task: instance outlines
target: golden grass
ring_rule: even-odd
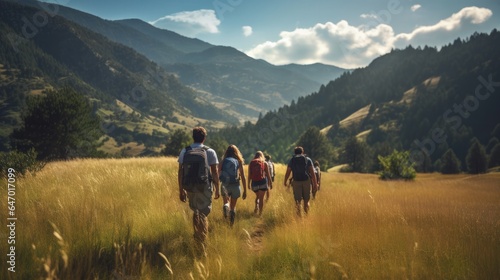
[[[346,128],[352,125],[357,124],[365,119],[369,112],[372,105],[370,104],[366,106],[365,106],[339,122],[340,127]]]
[[[347,277],[357,279],[499,279],[500,272],[500,174],[443,176],[419,174],[414,182],[380,181],[376,175],[324,173],[322,189],[312,203],[308,217],[296,218],[292,194],[282,186],[285,167],[278,164],[276,183],[261,218],[253,216],[254,193],[249,191],[247,200],[238,200],[236,222],[232,229],[222,217],[222,200],[216,200],[209,218],[208,258],[196,258],[192,236],[191,213],[188,206],[178,200],[177,181],[177,164],[174,158],[138,158],[127,159],[81,160],[51,163],[35,176],[23,178],[17,182],[16,202],[17,228],[16,252],[17,258],[16,275],[8,274],[5,261],[1,266],[3,279],[32,279],[55,276],[61,279],[106,279],[132,276],[141,279],[339,279]],[[2,182],[2,200],[6,201],[6,182]],[[0,251],[7,254],[7,242],[1,242]],[[6,222],[7,214],[6,208],[0,214],[0,218]]]

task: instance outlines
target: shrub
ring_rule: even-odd
[[[383,169],[379,174],[381,179],[388,180],[398,179],[413,180],[416,176],[416,172],[413,166],[415,164],[410,161],[410,155],[409,151],[404,151],[400,152],[395,149],[391,154],[385,157],[381,156],[377,156],[380,162]]]
[[[472,142],[471,146],[468,151],[466,159],[467,167],[469,173],[474,174],[486,173],[488,166],[488,160],[485,149],[481,143],[475,138]]]
[[[24,176],[28,172],[33,174],[39,171],[44,167],[45,163],[37,160],[37,155],[36,150],[32,149],[25,153],[17,151],[11,151],[7,153],[0,153],[0,178],[7,178],[7,171],[10,167],[15,170],[18,176]]]
[[[442,174],[457,174],[461,172],[461,163],[452,149],[448,149],[442,157],[441,160],[441,164],[440,169]]]

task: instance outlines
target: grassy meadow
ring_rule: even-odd
[[[380,181],[376,175],[323,173],[322,189],[312,203],[308,217],[296,217],[292,193],[282,186],[285,167],[278,164],[276,182],[261,217],[253,216],[254,194],[249,191],[247,200],[238,200],[236,221],[232,229],[222,215],[222,199],[215,200],[209,220],[208,258],[195,258],[191,214],[188,205],[178,200],[176,158],[136,158],[129,159],[81,160],[50,163],[39,173],[16,181],[16,273],[7,272],[6,255],[8,251],[7,230],[2,230],[0,250],[3,256],[0,279],[299,279],[500,279],[500,173],[472,176],[467,174],[450,176],[418,174],[415,181]],[[7,183],[0,182],[2,206],[0,217],[7,224]]]

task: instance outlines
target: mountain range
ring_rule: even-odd
[[[242,52],[227,46],[215,46],[195,38],[188,38],[171,31],[157,28],[139,19],[131,19],[110,21],[66,7],[51,5],[58,15],[100,34],[113,41],[132,48],[171,73],[175,73],[182,83],[206,94],[222,109],[243,121],[248,120],[255,120],[259,114],[286,104],[317,89],[321,85],[341,75],[346,70],[333,66],[320,64],[306,65],[293,65],[275,66],[264,61],[251,58]],[[21,3],[35,7],[40,6],[39,2],[31,0],[22,0]]]
[[[2,150],[8,149],[8,135],[20,122],[20,116],[27,96],[41,93],[47,89],[69,86],[88,97],[103,120],[103,127],[108,137],[102,140],[108,151],[136,155],[157,151],[172,130],[202,125],[215,132],[211,138],[238,145],[247,159],[257,150],[269,152],[276,161],[286,162],[293,146],[312,127],[318,128],[334,146],[336,155],[341,155],[346,142],[353,136],[367,144],[374,155],[385,155],[392,149],[411,150],[436,163],[447,150],[453,149],[463,163],[471,140],[475,138],[488,147],[494,145],[500,137],[500,116],[497,111],[500,106],[500,56],[497,47],[500,43],[500,33],[495,29],[489,34],[473,34],[468,38],[456,40],[441,48],[425,47],[397,49],[372,61],[367,67],[349,70],[321,64],[276,66],[261,60],[256,60],[230,46],[215,46],[197,39],[187,38],[171,31],[158,29],[138,19],[109,21],[65,7],[28,0],[12,1],[0,0],[0,106]],[[321,159],[326,166],[342,163],[339,158]]]
[[[167,30],[158,29],[143,21],[136,19],[109,21],[67,7],[30,0],[14,1],[1,0],[0,17],[1,40],[0,67],[0,90],[5,93],[2,102],[2,121],[8,125],[0,131],[0,135],[5,138],[19,122],[19,113],[27,95],[39,93],[45,89],[69,86],[76,88],[93,100],[97,112],[105,121],[104,127],[114,127],[109,134],[119,142],[142,139],[152,145],[159,143],[159,138],[175,128],[202,124],[210,128],[219,128],[232,124],[237,125],[249,120],[256,120],[258,115],[287,103],[318,88],[321,84],[320,79],[314,72],[321,72],[325,82],[339,75],[345,70],[332,66],[321,65],[293,66],[275,66],[261,60],[256,60],[231,47],[215,46],[197,39],[188,38]],[[152,144],[150,137],[154,131],[158,136]],[[305,71],[301,75],[301,66]]]

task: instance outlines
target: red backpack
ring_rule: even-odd
[[[250,177],[253,182],[261,181],[265,179],[265,162],[258,159],[254,159],[250,162],[249,167],[250,165]]]

